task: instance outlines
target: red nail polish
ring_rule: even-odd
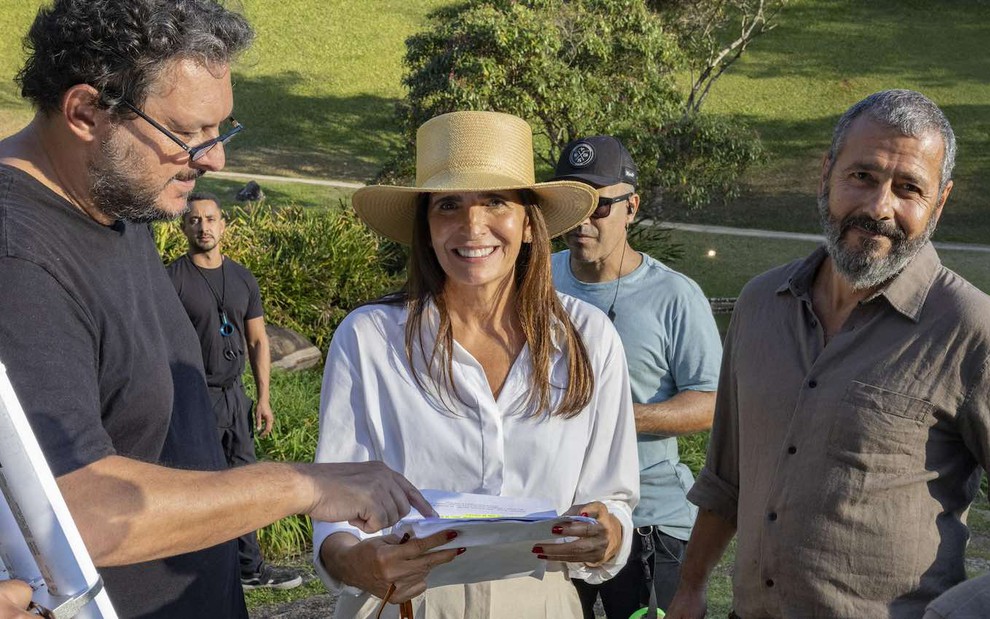
[[[558,525],[559,526],[554,526],[552,529],[552,534],[558,535],[563,533],[563,527]]]
[[[446,538],[448,541],[456,538],[458,534],[454,531],[450,531],[446,533]]]
[[[534,548],[533,546],[532,552],[536,553],[541,554],[544,552],[541,546],[535,546]]]
[[[466,548],[462,547],[457,549],[457,553],[455,554],[459,555],[463,554],[466,550]]]
[[[580,515],[583,517],[589,517],[589,514],[586,512],[582,512]]]
[[[537,556],[537,558],[542,560],[546,560],[547,558],[545,555],[541,554]]]

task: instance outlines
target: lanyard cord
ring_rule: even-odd
[[[616,283],[613,299],[606,313],[611,322],[613,322],[616,316],[615,307],[619,290],[619,287],[622,276],[622,267],[624,260],[624,254],[628,242],[623,243],[622,251],[620,255],[619,272]]]
[[[217,303],[217,309],[221,323],[219,329],[219,331],[224,341],[224,358],[231,362],[242,352],[239,350],[235,350],[228,339],[235,331],[235,327],[229,320],[224,306],[225,302],[226,287],[225,270],[225,260],[222,259],[221,266],[221,272],[222,282],[221,293],[219,296],[202,269],[191,260],[193,259],[187,257],[207,285]]]
[[[221,267],[222,285],[221,290],[221,294],[217,294],[217,292],[212,285],[201,268],[192,261],[193,260],[187,256],[189,261],[206,283],[217,303],[218,310],[222,316],[225,312],[224,306],[225,302],[225,294],[226,290],[225,285],[225,261],[222,257]]]

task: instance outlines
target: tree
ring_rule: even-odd
[[[679,38],[681,48],[686,51],[686,60],[691,73],[691,89],[685,105],[685,115],[698,114],[712,86],[745,51],[751,42],[777,26],[776,18],[787,0],[647,0],[650,8],[662,16]]]
[[[738,0],[721,12],[702,12],[699,0],[562,0],[472,0],[433,12],[424,31],[407,39],[407,97],[398,108],[408,146],[393,159],[378,180],[382,182],[405,182],[414,175],[413,140],[417,126],[438,114],[458,110],[498,110],[528,119],[536,132],[535,153],[546,169],[553,166],[564,144],[580,136],[608,133],[622,138],[638,164],[648,214],[656,215],[662,200],[697,205],[734,193],[737,176],[761,154],[757,137],[741,127],[701,115],[701,103],[724,68],[709,71],[697,95],[685,95],[676,80],[686,71],[701,72],[704,62],[699,53],[720,42],[724,25],[747,0]],[[723,63],[746,46],[738,45],[731,54],[707,56]],[[710,28],[696,29],[706,14],[713,22]]]

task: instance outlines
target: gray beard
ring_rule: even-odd
[[[100,156],[89,162],[88,167],[93,204],[106,216],[114,220],[125,220],[137,223],[147,223],[175,219],[178,215],[167,212],[158,207],[158,200],[162,188],[152,186],[133,171],[133,162],[137,157],[132,157],[129,150],[119,145],[112,136],[100,144]]]
[[[905,268],[928,242],[936,226],[937,220],[933,215],[922,234],[913,239],[908,239],[904,231],[891,222],[881,222],[860,216],[837,221],[831,215],[829,207],[829,192],[827,187],[818,198],[818,209],[828,252],[838,272],[854,290],[864,290],[877,287],[890,281]],[[853,225],[859,225],[871,232],[882,234],[891,240],[891,248],[885,256],[875,255],[880,245],[871,241],[864,242],[864,249],[846,246],[841,240],[842,234]]]

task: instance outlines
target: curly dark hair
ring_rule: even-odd
[[[192,59],[211,66],[228,64],[251,44],[255,34],[243,16],[226,8],[216,0],[55,0],[51,5],[40,10],[24,42],[29,57],[17,77],[23,97],[31,100],[37,109],[47,113],[59,111],[63,94],[75,84],[89,84],[100,93],[99,105],[116,112],[123,100],[142,107],[151,85],[175,60]]]

